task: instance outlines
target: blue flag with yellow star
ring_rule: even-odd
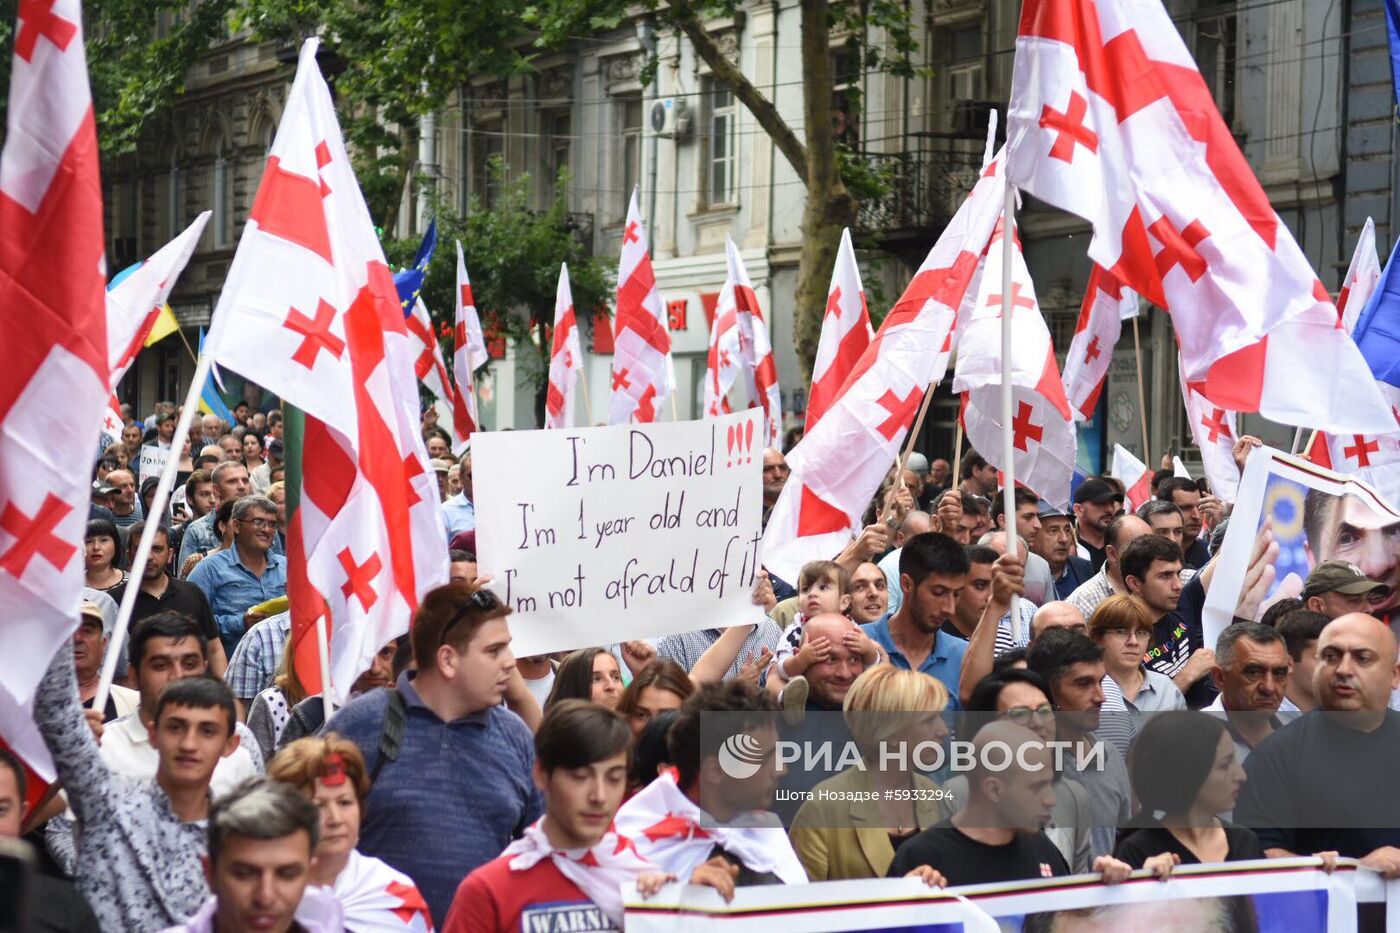
[[[406,318],[411,316],[413,305],[420,295],[426,270],[434,252],[437,238],[435,221],[433,219],[425,233],[413,265],[395,274],[394,280],[403,313]]]

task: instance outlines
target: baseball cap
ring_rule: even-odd
[[[103,628],[104,635],[108,634],[108,622],[102,610],[95,601],[90,600],[86,600],[82,602],[80,609],[80,616],[93,619]]]
[[[1075,504],[1091,503],[1096,504],[1105,504],[1112,501],[1123,502],[1123,496],[1114,485],[1099,477],[1090,477],[1083,482],[1076,491],[1073,500]]]
[[[1346,595],[1356,595],[1377,592],[1383,595],[1389,592],[1389,588],[1386,584],[1369,579],[1356,565],[1346,561],[1336,560],[1328,560],[1319,563],[1308,575],[1302,594],[1305,598],[1331,592],[1337,592]]]
[[[440,459],[433,459],[428,462],[435,472],[444,473],[448,473],[452,465],[448,461]]]

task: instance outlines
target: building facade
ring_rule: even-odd
[[[773,333],[785,409],[800,424],[807,387],[796,353],[792,322],[805,188],[765,132],[680,35],[638,21],[579,40],[569,49],[538,61],[531,75],[470,81],[453,105],[423,120],[418,167],[458,209],[491,208],[495,182],[487,166],[500,158],[510,176],[531,175],[542,206],[552,197],[560,169],[568,172],[566,199],[599,256],[617,256],[629,194],[636,186],[650,235],[659,287],[672,318],[677,380],[676,417],[699,414],[710,317],[725,275],[725,238],[738,245]],[[1327,5],[1296,0],[1167,0],[1169,10],[1249,162],[1326,285],[1336,290],[1365,216],[1375,216],[1382,249],[1389,245],[1396,144],[1385,28],[1379,0]],[[990,110],[1003,110],[1009,93],[1018,5],[1010,0],[921,0],[912,4],[927,74],[912,79],[852,72],[842,48],[846,36],[833,36],[834,124],[841,139],[890,180],[890,194],[863,202],[856,238],[873,311],[891,305],[968,190],[981,160]],[[209,232],[176,294],[176,314],[192,329],[206,319],[251,200],[291,72],[277,49],[234,39],[203,60],[157,145],[107,173],[114,256],[144,256],[205,206],[216,210]],[[1191,443],[1183,419],[1170,318],[1152,310],[1120,343],[1100,413],[1081,433],[1081,465],[1099,470],[1117,442],[1143,455],[1138,381],[1142,378],[1154,455]],[[788,0],[763,0],[707,27],[721,50],[764,92],[801,136],[803,71],[798,6]],[[1028,263],[1057,348],[1067,348],[1089,271],[1086,224],[1031,203],[1020,218]],[[511,352],[492,367],[481,407],[488,428],[533,425],[534,387],[517,384]],[[142,406],[174,391],[189,362],[162,345],[155,365],[140,363],[134,399]],[[944,382],[919,446],[932,452],[951,451],[956,402]],[[594,422],[602,420],[611,358],[596,352],[586,364]],[[1286,447],[1294,431],[1246,417],[1242,428]],[[423,206],[406,195],[398,235],[411,236],[425,221]],[[655,54],[655,79],[644,85],[645,67]]]

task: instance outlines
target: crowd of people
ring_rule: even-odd
[[[471,456],[454,457],[450,438],[427,417],[424,428],[448,536],[451,582],[425,594],[408,633],[386,644],[327,722],[290,661],[282,417],[238,406],[233,426],[207,416],[180,455],[180,482],[170,510],[150,515],[150,481],[138,485],[132,470],[143,445],[171,446],[176,410],[165,402],[100,455],[94,474],[81,625],[54,658],[37,692],[35,720],[57,766],[58,781],[30,808],[24,767],[0,749],[0,836],[25,835],[45,857],[30,899],[36,930],[621,930],[624,884],[650,895],[672,880],[707,886],[728,900],[739,886],[909,876],[938,887],[1092,873],[1112,885],[1139,868],[1167,878],[1174,866],[1297,854],[1356,859],[1400,878],[1400,719],[1392,707],[1400,679],[1391,615],[1400,565],[1392,531],[1368,529],[1363,561],[1319,558],[1296,598],[1263,599],[1278,549],[1267,526],[1258,535],[1232,625],[1207,645],[1201,617],[1230,508],[1197,482],[1158,472],[1152,501],[1129,512],[1118,480],[1089,477],[1064,510],[1018,488],[1008,515],[995,468],[968,450],[955,477],[947,461],[914,454],[873,499],[867,525],[842,553],[807,565],[791,582],[763,572],[753,593],[756,623],[518,659],[511,652],[511,613],[478,576]],[[837,721],[869,766],[821,774],[778,760],[780,740],[823,734]],[[972,767],[893,771],[873,764],[892,739],[970,746]],[[91,710],[120,600],[127,586],[140,587],[116,680],[104,708]],[[738,778],[723,766],[721,720],[754,740],[757,773]],[[770,510],[789,476],[782,452],[763,455],[763,501]],[[134,576],[128,563],[147,524],[159,525],[147,564]],[[981,752],[996,744],[1018,750],[1013,766],[994,769]],[[1258,441],[1244,436],[1235,450],[1240,461]]]

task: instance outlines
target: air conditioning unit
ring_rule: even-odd
[[[653,102],[650,113],[650,125],[654,134],[660,137],[680,140],[688,137],[693,126],[688,111],[687,101],[683,98],[668,97],[659,99]]]

